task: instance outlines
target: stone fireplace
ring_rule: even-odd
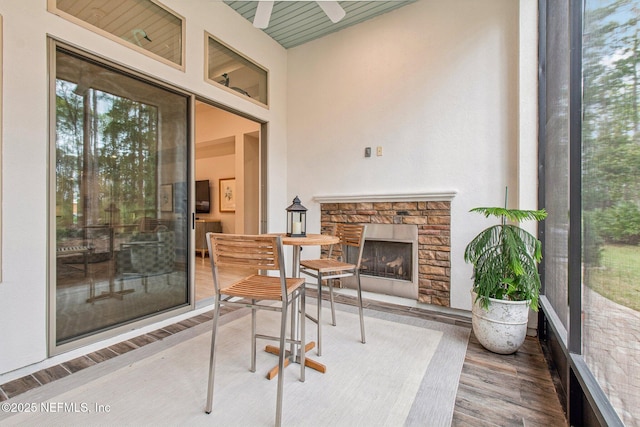
[[[313,198],[321,205],[321,233],[330,233],[335,223],[359,223],[367,225],[367,240],[363,257],[363,267],[361,271],[361,278],[364,290],[416,299],[420,302],[447,307],[450,307],[450,244],[451,200],[455,192],[442,193],[363,196],[321,196]],[[387,236],[393,229],[381,226],[399,225],[402,231],[391,238]],[[387,245],[400,244],[397,252]],[[367,253],[367,246],[370,242],[375,245]],[[415,230],[415,239],[410,236],[413,232],[408,230]],[[406,245],[401,249],[402,243],[409,244],[410,250]],[[381,241],[383,245],[376,248]],[[411,252],[410,260],[406,259]],[[388,230],[380,232],[380,228]]]

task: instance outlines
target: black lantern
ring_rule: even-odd
[[[287,237],[306,237],[306,214],[307,208],[301,205],[298,197],[296,196],[293,201],[293,204],[286,209],[287,213]]]

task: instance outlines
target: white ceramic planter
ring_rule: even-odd
[[[490,298],[490,303],[488,309],[484,309],[480,304],[480,302],[476,303],[476,295],[472,290],[472,323],[474,334],[482,345],[487,349],[493,352],[501,354],[511,354],[517,351],[523,344],[526,336],[529,311],[529,306],[527,301],[510,301],[498,300]]]

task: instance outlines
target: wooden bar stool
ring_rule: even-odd
[[[333,279],[355,276],[357,284],[357,298],[359,310],[361,335],[361,342],[366,343],[365,334],[361,287],[360,276],[359,272],[362,258],[366,230],[366,226],[357,224],[341,224],[336,225],[334,233],[340,239],[339,243],[330,246],[327,258],[300,261],[300,272],[317,279],[318,293],[317,313],[316,318],[306,315],[310,320],[317,324],[318,355],[322,354],[322,340],[321,336],[322,328],[321,316],[322,296],[322,281],[326,280],[329,288],[332,317],[332,325],[336,326],[336,320],[334,302]],[[355,263],[343,262],[347,254],[347,247],[353,247],[357,249],[357,258]]]
[[[256,339],[274,340],[279,342],[279,369],[276,404],[276,425],[281,426],[285,358],[295,358],[299,352],[301,370],[299,379],[304,382],[305,350],[286,352],[285,345],[289,343],[300,348],[304,348],[305,330],[305,293],[304,280],[299,278],[287,278],[283,260],[282,236],[218,234],[210,232],[206,234],[216,296],[214,311],[206,412],[212,412],[215,366],[215,351],[220,309],[221,305],[233,305],[251,308],[252,340],[251,371],[256,372]],[[279,336],[262,335],[256,332],[257,319],[256,314],[257,310],[279,311],[281,315]],[[221,289],[218,267],[227,267],[249,269],[248,276]],[[287,314],[291,310],[291,316],[299,316],[300,333],[298,340],[286,339]],[[279,271],[279,276],[261,275],[261,271]],[[229,300],[234,297],[243,299],[239,301]],[[294,303],[300,301],[300,311]],[[274,305],[273,301],[279,301],[281,305]],[[292,330],[291,337],[296,337]]]

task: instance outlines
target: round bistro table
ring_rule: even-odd
[[[321,246],[334,244],[339,242],[340,240],[337,236],[321,234],[308,234],[304,237],[290,237],[283,233],[270,233],[270,235],[281,235],[283,245],[293,246],[292,277],[299,277],[300,273],[300,255],[302,246]],[[305,365],[322,373],[326,373],[326,366],[305,356]],[[267,345],[264,350],[275,355],[279,354],[279,348],[271,345]],[[278,367],[276,366],[271,370],[267,376],[270,380],[278,374]],[[315,342],[311,341],[305,345],[303,351],[307,352],[315,347]],[[297,326],[295,323],[296,316],[292,315],[291,319],[292,325],[292,331],[297,332]],[[291,310],[294,312],[298,308],[296,307]],[[298,356],[295,360],[299,360]]]

